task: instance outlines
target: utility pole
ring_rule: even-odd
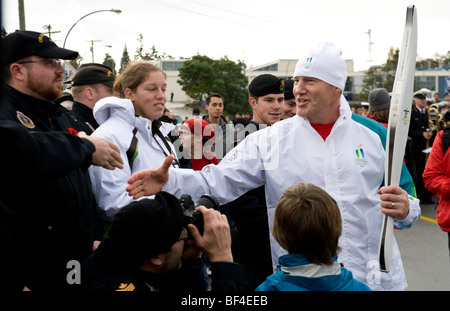
[[[90,50],[92,54],[92,63],[94,63],[94,42],[99,42],[102,40],[89,40],[87,41],[91,42],[91,46]]]
[[[18,4],[19,18],[19,26],[20,30],[26,30],[25,21],[25,16],[24,1],[22,0],[18,0]]]
[[[47,29],[48,35],[48,36],[51,40],[51,34],[56,33],[60,33],[60,31],[51,31],[52,27],[50,24],[48,25],[44,25],[43,28],[46,29]]]

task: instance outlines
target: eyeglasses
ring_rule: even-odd
[[[36,63],[37,63],[41,62],[53,66],[51,67],[55,67],[62,66],[62,62],[59,59],[54,58],[48,59],[38,60],[28,61],[18,62],[18,64]]]
[[[183,227],[182,230],[182,234],[180,235],[182,235],[177,241],[177,242],[181,241],[185,241],[188,240],[188,233],[186,229],[186,228]]]

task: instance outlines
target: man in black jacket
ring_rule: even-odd
[[[115,76],[110,68],[104,65],[95,63],[88,63],[81,66],[79,71],[74,76],[71,82],[72,87],[71,89],[74,100],[71,111],[84,130],[89,136],[99,125],[93,115],[93,110],[96,102],[105,97],[112,96],[113,94],[113,87],[115,80]]]
[[[248,289],[253,290],[260,284],[273,272],[269,238],[270,236],[267,211],[265,187],[261,186],[249,191],[237,199],[222,206],[235,224],[235,228],[232,236],[233,240],[232,249],[234,257],[236,261],[249,267],[253,273],[254,277]],[[284,99],[284,89],[285,81],[273,75],[267,74],[256,76],[249,85],[249,103],[253,109],[253,118],[244,130],[239,133],[246,136],[278,121],[280,117],[280,104]]]
[[[435,134],[436,133],[429,128],[429,122],[427,105],[426,94],[423,89],[413,93],[414,102],[415,104],[412,109],[411,118],[408,135],[410,139],[407,144],[405,155],[405,162],[413,178],[417,193],[417,197],[420,199],[421,203],[427,204],[432,203],[432,193],[427,190],[424,186],[422,175],[426,164],[426,154],[422,151],[433,145],[432,144]]]
[[[33,218],[42,206],[40,200],[33,205],[22,205],[25,201],[22,196],[32,193],[27,189],[32,189],[38,183],[52,180],[81,166],[92,164],[102,166],[110,169],[115,166],[122,167],[120,156],[120,152],[117,147],[108,141],[97,137],[77,136],[63,132],[48,132],[30,133],[27,128],[14,121],[2,121],[0,123],[0,135],[2,139],[0,146],[0,159],[2,163],[9,163],[2,168],[2,176],[5,181],[0,189],[0,250],[0,274],[1,278],[0,287],[0,292],[19,291],[30,286],[26,280],[28,268],[39,268],[30,263],[30,258],[25,257],[24,253],[28,251],[29,244],[34,243],[34,222],[40,222],[40,218]],[[65,150],[65,156],[61,157],[61,150]],[[38,226],[42,226],[41,222]]]
[[[208,113],[201,118],[209,123],[212,127],[216,134],[216,140],[214,152],[220,161],[236,144],[236,139],[233,125],[227,123],[226,119],[223,115],[224,107],[224,98],[221,94],[217,93],[210,93],[206,99],[205,107]]]
[[[4,176],[8,179],[2,189],[2,202],[7,208],[4,214],[15,223],[11,237],[15,259],[5,265],[12,264],[17,272],[13,277],[13,289],[27,288],[33,291],[58,291],[73,288],[66,280],[68,271],[67,265],[70,260],[81,261],[91,254],[95,241],[101,239],[102,231],[96,220],[96,206],[87,169],[91,162],[91,155],[97,150],[91,145],[87,144],[86,154],[80,153],[81,161],[70,170],[66,169],[57,170],[48,175],[24,170],[13,166],[7,168]],[[79,127],[67,110],[54,102],[62,93],[62,75],[64,70],[58,59],[73,59],[78,56],[78,52],[60,48],[44,34],[30,31],[16,31],[3,39],[3,61],[5,84],[2,89],[2,100],[0,108],[0,119],[14,122],[31,133],[42,133],[63,132],[78,135]],[[63,160],[72,158],[74,154],[63,144],[53,144],[48,147]],[[117,155],[116,162],[107,166],[112,169],[120,164],[120,155]]]

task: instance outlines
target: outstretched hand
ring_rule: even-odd
[[[169,176],[169,169],[174,159],[173,155],[168,155],[164,161],[161,167],[142,170],[135,173],[127,180],[129,185],[125,188],[129,195],[136,199],[137,199],[143,196],[153,195],[161,191],[163,187],[167,181]]]

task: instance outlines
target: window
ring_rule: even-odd
[[[184,61],[173,61],[169,62],[163,61],[162,64],[162,70],[165,71],[177,71],[184,65]]]
[[[434,76],[429,77],[427,76],[421,76],[417,77],[416,75],[415,80],[415,82],[417,89],[421,89],[424,88],[428,89],[432,91],[435,91],[436,85],[435,86],[436,81],[436,77]]]
[[[264,67],[261,68],[254,71],[278,71],[278,63],[277,63],[275,64],[274,64]]]

